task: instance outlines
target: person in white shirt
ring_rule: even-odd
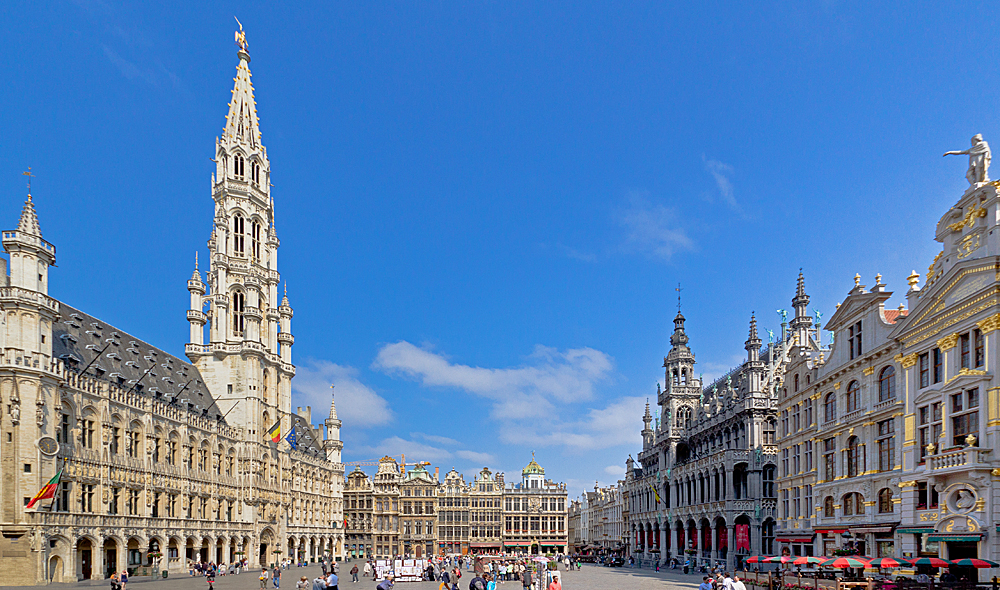
[[[729,572],[725,572],[723,575],[722,585],[724,590],[733,590],[733,580]]]
[[[745,585],[743,581],[737,576],[732,580],[732,590],[747,590]]]

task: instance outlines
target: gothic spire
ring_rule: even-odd
[[[33,203],[31,194],[29,193],[23,207],[17,230],[24,233],[42,237],[37,215]]]
[[[259,146],[261,141],[253,89],[249,67],[250,57],[246,50],[246,42],[241,29],[237,36],[237,42],[240,48],[237,54],[240,60],[235,79],[226,124],[223,135],[223,139],[230,142],[248,143],[255,148]]]
[[[331,385],[331,403],[329,417],[330,420],[338,420],[335,403],[335,395],[333,391],[335,387],[334,385]]]

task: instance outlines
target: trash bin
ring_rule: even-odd
[[[167,570],[163,570],[162,573],[162,578],[166,579],[167,577],[168,579],[168,572]]]

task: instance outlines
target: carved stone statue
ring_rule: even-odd
[[[957,498],[955,503],[957,508],[962,509],[968,509],[974,507],[974,498],[970,491],[966,489],[960,489],[957,494]]]
[[[969,155],[969,166],[966,177],[971,186],[972,185],[989,181],[988,173],[991,157],[991,152],[988,143],[984,141],[981,134],[977,134],[971,138],[971,146],[968,150],[958,151],[948,151],[944,155]]]
[[[13,402],[10,409],[11,422],[15,425],[19,424],[20,420],[20,407],[19,402]]]

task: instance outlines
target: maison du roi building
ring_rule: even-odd
[[[879,556],[1000,559],[1000,458],[993,449],[1000,447],[1000,184],[987,177],[988,147],[970,154],[969,187],[941,217],[934,234],[942,248],[930,265],[923,288],[916,272],[907,277],[905,300],[894,307],[888,303],[893,294],[877,275],[870,290],[858,277],[824,327],[828,343],[805,309],[809,301],[801,274],[793,302],[794,315],[775,342],[762,349],[754,320],[746,343],[747,361],[708,388],[693,376],[694,355],[688,350],[683,316],[677,315],[670,354],[665,359],[667,389],[657,395],[661,413],[654,429],[648,407],[639,462],[627,461],[628,540],[632,554],[645,564],[677,558],[735,567],[751,555],[831,555],[839,552]],[[1000,571],[963,572],[988,578]]]
[[[2,232],[2,244],[10,259],[0,281],[3,326],[0,335],[0,531],[0,571],[6,584],[28,585],[101,578],[126,569],[138,574],[185,573],[189,559],[231,563],[245,557],[253,567],[287,557],[342,556],[343,546],[341,423],[332,404],[322,432],[312,425],[311,410],[291,412],[292,347],[292,308],[280,292],[269,161],[261,140],[245,43],[239,51],[235,82],[224,131],[212,155],[217,164],[212,180],[214,227],[208,241],[210,256],[207,275],[196,268],[188,281],[190,337],[184,361],[48,295],[49,270],[56,261],[56,248],[44,239],[30,194],[15,229]],[[26,511],[28,500],[61,470],[61,477],[54,499]],[[279,443],[264,437],[279,424]],[[285,437],[294,430],[294,445]]]
[[[437,467],[432,475],[421,463],[408,471],[391,457],[384,457],[379,461],[377,473],[371,478],[358,467],[349,474],[344,492],[346,532],[345,551],[349,558],[390,558],[396,556],[423,558],[434,555],[456,555],[511,552],[538,554],[567,552],[567,485],[546,479],[544,469],[533,458],[522,471],[520,482],[505,483],[504,474],[484,468],[469,482],[452,468],[441,481]]]

